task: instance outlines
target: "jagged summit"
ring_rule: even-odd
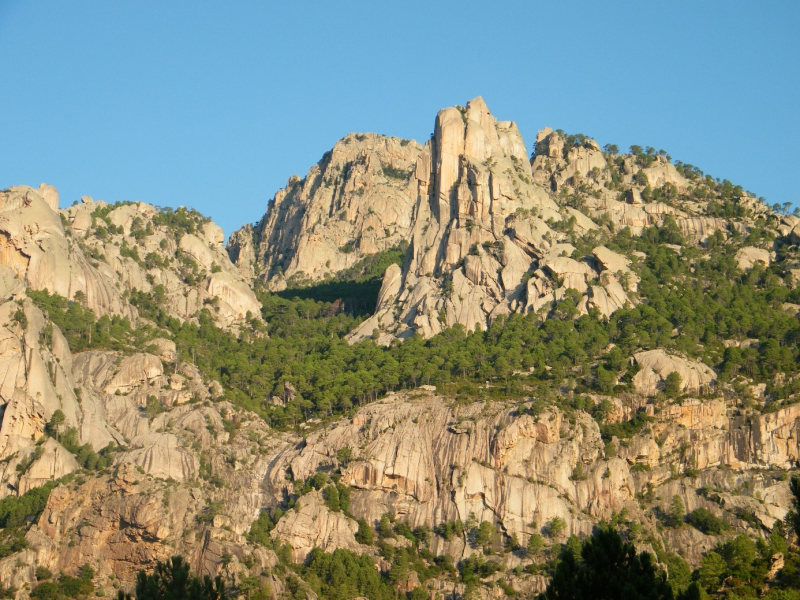
[[[487,327],[497,316],[513,313],[538,313],[545,319],[569,292],[580,315],[594,310],[606,318],[621,307],[637,305],[637,277],[630,266],[633,256],[624,256],[602,245],[605,238],[626,227],[634,235],[669,218],[685,238],[699,243],[719,230],[725,234],[731,224],[721,206],[719,191],[693,167],[673,163],[662,153],[634,148],[632,155],[605,151],[592,139],[546,128],[537,133],[534,153],[529,159],[523,139],[514,121],[497,121],[480,96],[461,106],[446,108],[437,113],[433,137],[424,145],[371,134],[346,136],[302,180],[296,177],[275,196],[260,224],[233,233],[228,251],[244,276],[262,278],[272,290],[318,282],[331,277],[371,255],[407,240],[409,248],[404,265],[387,269],[374,315],[349,336],[352,342],[372,337],[385,344],[414,335],[429,337],[457,323],[469,330]],[[753,218],[769,210],[752,197],[732,185],[725,198]]]
[[[266,214],[256,226],[248,226],[233,233],[228,245],[229,254],[244,275],[265,280],[271,289],[280,290],[288,285],[319,280],[350,267],[363,257],[395,246],[409,237],[417,188],[413,169],[422,146],[413,141],[372,134],[350,134],[338,142],[303,178],[294,175],[269,203]]]
[[[353,341],[372,336],[378,328],[381,343],[415,334],[427,337],[459,322],[469,330],[485,326],[502,313],[537,311],[563,296],[568,288],[576,289],[583,294],[582,311],[595,307],[605,315],[632,301],[611,272],[601,283],[602,264],[599,269],[569,258],[568,238],[550,226],[573,218],[580,233],[597,227],[593,221],[572,207],[560,207],[543,184],[534,179],[522,136],[513,122],[495,120],[480,96],[462,107],[443,109],[437,116],[434,136],[417,161],[418,196],[409,260],[400,273],[397,268],[387,272],[376,313],[351,335]],[[562,286],[553,280],[563,278]]]

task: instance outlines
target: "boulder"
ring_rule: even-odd
[[[745,270],[751,269],[757,263],[761,263],[764,267],[769,266],[772,257],[770,251],[763,249],[749,246],[741,248],[736,252],[735,257],[740,269]]]
[[[163,374],[163,368],[161,360],[152,354],[138,353],[122,359],[118,370],[105,387],[105,392],[111,394],[121,393],[126,394]]]
[[[681,390],[685,392],[697,392],[716,381],[716,375],[711,368],[699,361],[693,361],[681,356],[667,353],[663,348],[635,353],[632,358],[640,368],[639,372],[634,376],[633,381],[634,386],[639,393],[651,395],[656,393],[662,386],[663,382],[670,373],[677,372],[681,378]]]

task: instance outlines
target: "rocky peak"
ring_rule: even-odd
[[[551,225],[572,218],[578,230],[583,232],[598,228],[591,218],[570,207],[559,206],[541,183],[534,181],[523,140],[514,122],[495,120],[482,98],[475,98],[464,107],[446,108],[437,115],[434,136],[417,159],[416,173],[419,184],[408,261],[401,273],[394,269],[386,274],[376,314],[351,335],[353,341],[374,335],[376,328],[383,343],[417,334],[428,337],[451,325],[462,324],[469,330],[486,327],[497,316],[514,312],[534,312],[563,298],[568,288],[577,289],[584,297],[579,309],[585,312],[594,305],[605,315],[632,301],[613,274],[600,281],[604,268],[582,263],[556,260],[564,249],[556,245],[569,239]],[[557,148],[558,139],[551,136],[544,139]],[[554,271],[564,280],[554,282]]]
[[[266,280],[272,289],[283,289],[289,283],[317,281],[350,267],[364,257],[397,245],[409,237],[417,186],[414,166],[422,148],[417,142],[373,134],[350,134],[336,143],[303,179],[293,176],[271,201],[262,220],[248,233],[244,229],[233,233],[228,245],[229,256],[242,272]]]
[[[20,185],[0,192],[0,264],[7,266],[32,289],[45,290],[71,300],[78,299],[97,316],[116,315],[135,320],[139,313],[129,300],[131,292],[137,291],[158,298],[167,312],[182,319],[195,319],[205,305],[210,305],[216,322],[223,327],[233,326],[248,314],[259,317],[260,305],[221,245],[225,238],[221,228],[209,220],[182,208],[170,214],[144,202],[126,202],[113,205],[86,197],[69,208],[59,211],[57,189],[44,183],[38,189]]]

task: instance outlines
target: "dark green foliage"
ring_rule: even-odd
[[[377,529],[378,534],[381,538],[385,538],[394,537],[394,532],[388,515],[384,514],[380,518]]]
[[[136,582],[134,599],[139,600],[222,600],[228,596],[225,581],[219,576],[212,580],[208,575],[201,578],[191,573],[189,566],[181,556],[175,556],[163,563],[159,561],[152,574],[148,574],[144,571],[139,571]],[[131,596],[120,591],[118,595],[118,600],[132,600]]]
[[[795,548],[788,548],[782,534],[776,528],[767,540],[760,540],[756,542],[744,535],[740,535],[719,544],[704,556],[699,567],[693,574],[693,585],[689,587],[681,598],[691,598],[706,597],[705,594],[715,595],[724,592],[728,598],[751,598],[764,597],[776,600],[783,600],[796,598],[791,594],[799,589],[800,579],[798,571],[800,564],[800,556]],[[772,558],[777,552],[785,556],[784,567],[772,581],[767,582],[766,577],[771,565]],[[770,589],[769,594],[764,594],[768,584]]]
[[[383,174],[387,177],[402,180],[406,180],[410,177],[414,170],[407,171],[390,166],[384,166],[382,169]]]
[[[116,316],[110,317],[105,315],[98,319],[90,309],[83,308],[79,301],[70,301],[56,294],[50,294],[47,290],[37,291],[29,288],[26,292],[33,302],[58,326],[68,343],[71,351],[76,352],[90,349],[133,350],[141,347],[150,336],[149,328],[145,327],[132,328],[129,319]],[[47,345],[51,343],[52,332],[48,333],[44,332],[43,342]]]
[[[397,246],[364,258],[350,268],[338,273],[334,279],[308,286],[292,287],[276,294],[287,300],[295,299],[334,303],[335,310],[357,315],[369,315],[374,311],[383,276],[387,268],[392,264],[402,264],[408,247],[407,242],[403,242]]]
[[[658,560],[667,567],[669,578],[668,576],[669,583],[675,595],[690,585],[692,572],[689,566],[679,555],[669,552],[665,552],[657,551]]]
[[[17,527],[23,524],[28,518],[36,518],[44,508],[50,493],[57,484],[57,482],[48,482],[47,484],[30,490],[21,496],[8,496],[0,500],[0,528],[8,528]]]
[[[342,511],[346,515],[350,515],[350,488],[342,484],[337,482],[322,489],[322,496],[328,509],[334,512]]]
[[[682,381],[680,374],[677,372],[672,372],[667,375],[665,382],[665,394],[670,398],[675,398],[679,395],[681,387]]]
[[[118,449],[116,445],[112,442],[98,453],[94,451],[93,447],[88,443],[81,445],[79,441],[79,434],[76,428],[70,428],[56,437],[62,446],[70,452],[75,455],[77,461],[84,469],[91,470],[102,470],[108,468],[111,464],[113,460],[113,455]]]
[[[16,323],[24,330],[27,328],[28,321],[24,311],[21,307],[12,314],[12,321]]]
[[[610,441],[612,437],[617,437],[621,439],[626,439],[634,436],[648,423],[654,421],[654,419],[641,412],[635,415],[631,420],[626,422],[605,424],[601,425],[601,433],[604,441]]]
[[[246,536],[248,542],[271,548],[274,547],[274,542],[270,536],[270,533],[279,519],[283,516],[284,512],[279,506],[270,511],[266,510],[261,511],[258,518],[252,524],[250,530]]]
[[[478,552],[459,562],[458,567],[462,582],[471,587],[479,583],[479,579],[484,579],[491,576],[502,569],[502,565],[497,560],[487,560]]]
[[[81,567],[78,577],[62,574],[57,581],[47,581],[36,586],[30,593],[30,597],[39,600],[60,600],[68,598],[85,598],[94,592],[94,587],[92,580],[95,574],[92,568],[88,564]],[[39,579],[39,569],[37,569],[37,579]],[[49,579],[50,575],[48,570],[46,579]]]
[[[730,526],[724,521],[716,516],[706,508],[698,508],[687,514],[687,521],[697,529],[708,535],[718,535],[730,529]]]
[[[322,495],[326,505],[331,511],[336,512],[341,511],[339,491],[335,485],[330,485],[323,489]]]
[[[582,543],[579,558],[570,550],[563,551],[551,583],[540,598],[548,600],[580,600],[603,599],[616,600],[620,598],[670,600],[673,594],[664,574],[657,571],[652,556],[647,553],[636,554],[634,545],[624,542],[615,530],[603,527]]]
[[[138,246],[128,246],[124,239],[120,249],[120,256],[130,258],[140,265],[144,265],[145,264],[140,257],[138,253]]]
[[[355,536],[356,541],[362,544],[368,545],[372,545],[374,541],[374,535],[372,529],[364,518],[358,520],[358,529]]]
[[[793,509],[788,516],[796,536],[800,537],[800,476],[796,475],[790,479],[790,489],[793,499]]]
[[[464,526],[462,520],[457,520],[455,521],[450,521],[442,523],[434,527],[434,533],[442,537],[447,541],[448,541],[454,537],[461,537],[464,533]]]
[[[329,554],[315,547],[309,555],[304,566],[300,570],[300,574],[309,586],[319,597],[328,600],[345,600],[361,596],[374,600],[395,599],[395,592],[374,566],[374,560],[366,555],[359,555],[343,549],[338,549]]]
[[[49,435],[54,437],[59,438],[60,431],[65,421],[65,416],[62,410],[56,409],[53,413],[45,428],[45,432]]]
[[[338,450],[336,454],[337,460],[340,464],[341,468],[346,468],[352,458],[353,453],[350,447],[344,446]]]
[[[665,521],[667,525],[674,527],[679,527],[683,524],[685,516],[685,505],[682,498],[678,495],[674,495],[670,504],[668,512],[665,516]]]
[[[175,237],[179,239],[182,233],[194,234],[197,231],[206,223],[211,220],[195,210],[190,208],[181,207],[174,211],[171,207],[163,207],[153,216],[152,223],[155,226],[164,226],[179,234]]]
[[[554,386],[570,376],[576,379],[577,390],[594,388],[610,393],[626,389],[637,369],[624,360],[639,349],[667,347],[719,366],[722,382],[740,372],[771,383],[771,374],[783,370],[788,376],[798,371],[800,322],[786,314],[781,303],[800,300],[800,290],[789,290],[771,271],[757,267],[743,275],[732,256],[741,238],[706,256],[686,245],[674,220],[667,218],[661,226],[649,228],[638,238],[625,229],[612,238],[594,240],[622,252],[642,251],[647,257],[636,267],[642,278],[638,291],[645,301],[636,307],[617,311],[605,322],[594,313],[573,319],[574,299],[567,298],[554,308],[561,318],[543,321],[535,315],[499,317],[487,330],[467,333],[458,325],[428,340],[413,337],[402,344],[382,349],[369,340],[352,346],[343,339],[372,309],[382,273],[388,264],[402,260],[403,248],[369,258],[335,280],[312,288],[288,290],[277,295],[258,292],[266,327],[256,320],[236,337],[215,327],[210,311],[201,312],[198,325],[168,317],[163,311],[163,290],[154,289],[154,297],[135,293],[130,296],[143,315],[155,321],[174,337],[182,360],[195,359],[200,370],[223,383],[227,397],[241,407],[258,412],[276,428],[292,427],[309,418],[340,415],[393,389],[431,384],[458,397],[519,397],[526,387],[545,403],[557,404],[564,410],[592,410],[595,405],[551,393]],[[644,426],[649,418],[640,414],[628,423],[603,426],[605,439],[632,437]],[[721,339],[762,339],[761,348],[725,348]],[[792,393],[793,383],[767,391],[777,400]],[[359,285],[372,281],[375,285],[368,300]],[[684,244],[683,257],[663,244]],[[272,405],[271,395],[285,399],[283,406]],[[489,390],[478,386],[486,381],[495,383]],[[298,393],[287,394],[286,381]],[[311,298],[333,300],[329,304]],[[604,354],[612,342],[615,349]],[[595,415],[602,422],[602,409]]]
[[[20,551],[28,547],[27,541],[25,539],[25,530],[21,528],[13,528],[0,531],[0,558],[5,558],[5,557]]]
[[[706,600],[708,596],[703,587],[696,582],[692,582],[686,589],[677,596],[678,600]]]
[[[68,477],[58,481],[49,482],[44,485],[30,490],[21,496],[8,496],[0,500],[0,559],[28,547],[24,538],[28,525],[37,521],[45,507],[51,491],[57,486],[59,482],[70,478]]]
[[[491,523],[487,521],[482,521],[472,534],[473,545],[482,549],[485,553],[497,542],[498,535],[496,527]]]

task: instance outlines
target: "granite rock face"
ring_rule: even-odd
[[[629,261],[620,255],[612,263],[613,269],[599,260],[570,258],[574,250],[568,235],[559,231],[554,224],[567,222],[582,233],[598,228],[592,219],[577,210],[557,204],[546,187],[534,180],[524,142],[514,122],[497,122],[481,98],[474,99],[464,108],[448,108],[438,113],[434,135],[417,160],[416,171],[418,186],[409,254],[400,274],[387,272],[375,315],[352,333],[352,342],[371,337],[376,328],[382,343],[412,335],[431,336],[457,323],[469,330],[486,327],[499,316],[515,312],[548,314],[572,289],[578,292],[578,312],[584,314],[595,307],[605,317],[624,305],[637,303],[620,280],[619,264],[627,265]]]
[[[56,189],[43,183],[38,190],[23,185],[0,192],[0,264],[8,267],[30,288],[58,294],[70,300],[77,300],[98,315],[118,315],[136,321],[139,311],[129,302],[128,293],[136,291],[155,297],[167,312],[183,320],[195,320],[203,307],[210,307],[212,315],[220,326],[230,328],[243,321],[248,316],[260,318],[260,305],[239,271],[230,261],[222,244],[224,237],[221,229],[212,222],[189,212],[170,213],[165,218],[155,207],[142,203],[111,205],[84,197],[82,202],[59,212]],[[168,217],[174,214],[180,215],[180,219]]]
[[[233,233],[228,244],[229,255],[242,273],[265,280],[272,289],[283,289],[288,282],[295,284],[318,280],[352,266],[364,257],[397,245],[409,237],[417,191],[415,163],[423,149],[416,142],[372,134],[351,134],[338,142],[303,179],[292,177],[285,188],[279,191],[271,201],[263,218],[255,227],[248,226]]]
[[[36,585],[35,567],[74,573],[86,562],[96,570],[95,584],[110,590],[117,580],[129,587],[139,570],[181,552],[198,572],[217,574],[224,554],[236,557],[226,572],[232,577],[248,571],[241,563],[245,548],[255,574],[276,564],[275,554],[262,548],[248,548],[244,536],[261,507],[270,503],[261,484],[268,465],[263,455],[251,455],[251,440],[262,438],[263,451],[285,443],[280,435],[266,439],[267,427],[254,415],[239,412],[222,399],[219,382],[204,380],[194,365],[177,360],[174,341],[157,338],[154,345],[161,355],[90,350],[73,355],[57,326],[26,297],[24,285],[9,266],[0,266],[2,297],[0,309],[0,415],[0,497],[13,496],[54,481],[64,481],[53,490],[42,515],[26,534],[27,549],[0,560],[0,574],[4,586],[14,585],[21,590]],[[64,447],[69,436],[69,446],[86,446],[108,457],[108,468],[87,474],[83,453]],[[64,421],[54,429],[48,425],[59,410]],[[225,506],[221,514],[214,514],[208,507]],[[274,580],[273,589],[282,590],[282,581]],[[212,472],[217,478],[214,485],[207,484]],[[243,430],[237,439],[230,431]]]
[[[524,544],[532,533],[547,532],[547,524],[557,517],[568,523],[565,534],[589,534],[596,523],[623,509],[655,532],[655,523],[635,497],[648,489],[668,502],[675,495],[681,495],[688,511],[702,506],[720,515],[722,506],[695,493],[695,489],[711,483],[721,489],[727,510],[735,510],[735,502],[752,507],[758,520],[768,527],[783,517],[789,505],[787,481],[758,475],[761,468],[791,468],[799,453],[800,409],[789,407],[772,414],[749,419],[729,415],[725,401],[691,400],[658,408],[652,425],[622,444],[615,438],[610,445],[603,442],[595,421],[586,413],[578,412],[571,422],[553,408],[535,414],[516,408],[479,404],[457,406],[431,392],[419,391],[408,394],[397,394],[361,409],[352,420],[341,420],[336,426],[307,435],[303,447],[288,445],[278,453],[266,476],[272,494],[279,498],[292,480],[305,479],[320,471],[341,468],[342,482],[352,487],[350,509],[354,515],[375,524],[383,514],[390,514],[414,527],[424,525],[431,527],[458,520],[493,523],[510,538],[513,534]],[[304,497],[299,514],[284,517],[278,524],[282,539],[289,539],[298,556],[303,556],[313,544],[341,534],[340,547],[354,547],[348,531],[354,531],[354,525],[331,525],[326,508],[312,495],[307,504]],[[476,551],[462,538],[433,538],[434,549],[461,558]],[[679,543],[691,565],[716,543],[713,536],[698,536],[695,548]],[[748,479],[756,487],[737,500],[737,484]],[[702,470],[699,481],[679,474],[691,465]],[[336,457],[343,447],[352,450],[352,458],[343,466]],[[321,521],[319,528],[308,531],[314,512]],[[738,475],[724,475],[730,468]]]
[[[122,297],[116,286],[116,277],[106,269],[91,263],[73,241],[61,220],[57,207],[53,208],[52,201],[48,203],[37,190],[24,186],[19,186],[0,192],[0,264],[8,266],[33,289],[50,291],[72,299],[78,291],[84,295],[87,306],[99,314],[117,314],[130,317],[135,316],[135,311]]]
[[[595,236],[626,228],[633,237],[655,223],[678,230],[687,244],[663,244],[671,260],[743,233],[766,209],[745,193],[740,199],[751,221],[730,222],[693,199],[677,201],[674,190],[690,190],[695,176],[658,155],[634,156],[606,153],[594,142],[543,129],[531,159],[515,123],[496,121],[480,97],[440,112],[432,139],[424,145],[370,134],[347,136],[302,179],[294,178],[274,198],[261,222],[234,232],[225,250],[221,228],[189,210],[163,211],[142,203],[107,204],[90,198],[61,211],[53,186],[11,188],[0,193],[0,497],[14,496],[57,480],[42,514],[26,533],[27,548],[0,559],[0,583],[18,587],[20,600],[36,582],[36,566],[73,574],[85,563],[96,570],[95,586],[107,593],[117,584],[129,589],[137,570],[179,553],[201,574],[264,577],[278,598],[285,593],[279,560],[268,539],[288,543],[293,560],[304,560],[313,548],[343,548],[372,555],[379,570],[390,568],[375,547],[357,543],[358,519],[375,529],[384,515],[412,528],[463,524],[453,535],[430,533],[430,551],[459,560],[478,551],[471,532],[485,520],[497,530],[499,541],[525,543],[536,533],[557,544],[573,533],[583,535],[623,510],[665,549],[681,553],[692,567],[725,536],[708,536],[691,527],[664,527],[655,519],[677,495],[688,511],[703,507],[726,520],[735,532],[757,536],[785,517],[791,503],[786,474],[800,462],[800,403],[761,414],[731,394],[708,365],[672,350],[641,350],[630,356],[631,385],[613,397],[561,387],[549,391],[569,402],[557,403],[526,389],[513,399],[481,402],[446,396],[430,386],[394,393],[322,424],[314,418],[289,431],[273,431],[260,416],[229,403],[221,383],[181,357],[181,337],[154,328],[145,346],[72,352],[59,327],[31,300],[32,290],[48,290],[103,315],[123,317],[142,327],[155,327],[137,309],[145,298],[169,316],[195,323],[205,308],[218,326],[248,338],[247,321],[260,318],[260,306],[250,284],[259,279],[273,289],[326,279],[383,250],[410,242],[405,261],[386,270],[374,314],[349,336],[354,341],[372,337],[385,345],[414,335],[429,337],[454,324],[477,330],[510,313],[567,319],[586,314],[605,319],[621,308],[639,304],[646,256]],[[780,256],[781,245],[800,241],[800,217],[768,214],[769,236],[753,236],[732,258],[751,277]],[[547,584],[543,576],[513,573],[527,559],[505,552],[506,574],[520,594],[534,595]],[[275,521],[264,546],[247,533],[265,509]],[[327,501],[336,483],[350,490],[347,509]],[[680,397],[671,401],[662,392],[672,372],[680,376]],[[425,585],[443,595],[466,591],[433,578]],[[106,461],[101,469],[89,470],[89,446]],[[399,591],[412,591],[419,582],[412,574],[398,582]],[[297,398],[299,386],[283,382],[284,398]],[[383,540],[390,547],[412,543],[400,535]],[[759,340],[730,341],[741,349],[758,347]],[[798,305],[786,302],[782,308],[796,316]],[[557,518],[566,523],[563,533],[551,527]],[[608,415],[600,430],[595,409]],[[765,383],[749,390],[765,398]]]

